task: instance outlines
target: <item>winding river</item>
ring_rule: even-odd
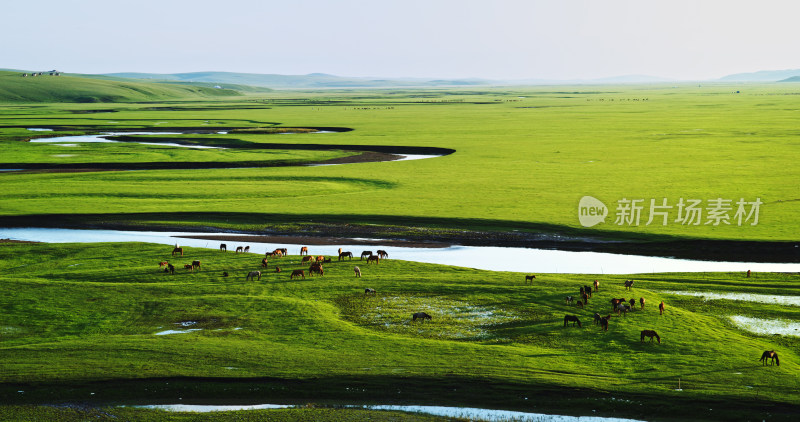
[[[741,262],[702,261],[633,255],[506,247],[462,246],[458,245],[424,248],[398,246],[389,242],[381,246],[380,239],[353,239],[343,239],[337,244],[309,246],[309,251],[314,255],[336,256],[340,247],[359,256],[361,251],[382,249],[388,252],[390,258],[419,262],[465,267],[487,270],[537,273],[610,274],[630,274],[676,272],[744,272],[748,270],[759,272],[800,272],[800,263],[765,263]],[[142,242],[217,249],[222,241],[193,238],[198,236],[221,235],[221,233],[57,229],[47,228],[0,228],[0,238],[53,243]],[[249,246],[252,253],[260,255],[280,247],[287,247],[291,254],[297,254],[302,245],[293,243],[225,242],[230,249],[236,245]],[[238,233],[234,236],[249,236]]]

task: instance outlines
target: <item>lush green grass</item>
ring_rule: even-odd
[[[131,244],[0,244],[0,275],[6,294],[0,296],[2,339],[0,346],[1,375],[0,396],[5,403],[45,403],[81,400],[102,403],[160,403],[182,397],[188,400],[318,401],[335,399],[375,403],[416,401],[434,404],[482,405],[530,410],[553,409],[564,388],[588,399],[560,411],[581,414],[595,410],[633,416],[650,415],[643,407],[629,408],[604,401],[609,396],[649,405],[658,404],[683,408],[681,416],[716,419],[698,409],[730,403],[729,411],[760,417],[765,406],[798,407],[798,338],[755,335],[734,327],[731,315],[797,320],[800,308],[733,301],[705,302],[701,299],[665,294],[666,289],[800,295],[798,275],[760,273],[747,280],[740,274],[658,274],[637,276],[633,292],[623,289],[624,276],[603,276],[600,288],[584,310],[565,304],[563,300],[596,277],[539,274],[534,285],[523,284],[523,275],[387,260],[378,265],[347,261],[326,264],[325,276],[290,281],[288,271],[300,267],[298,255],[274,260],[259,281],[245,281],[247,271],[258,269],[261,256],[190,248],[182,258],[171,258],[167,245]],[[608,333],[591,324],[593,312],[609,314],[611,297],[645,297],[646,309],[612,317]],[[757,360],[763,350],[778,350],[781,366],[763,368]],[[663,343],[639,343],[640,330],[657,329]],[[564,314],[578,315],[584,328],[562,326]],[[163,259],[177,264],[176,275],[165,274],[157,266]],[[411,322],[412,312],[430,312],[433,321]],[[202,260],[202,270],[190,272],[181,266],[195,259]],[[156,336],[157,331],[201,328],[195,332]],[[360,265],[364,277],[353,278],[352,265]],[[662,317],[655,308],[662,299],[668,308]],[[367,286],[379,291],[374,297],[363,295]],[[271,272],[275,264],[283,268],[281,273]]]
[[[146,82],[139,80],[108,80],[65,75],[53,76],[46,74],[34,77],[22,77],[23,72],[0,71],[0,102],[61,102],[98,103],[144,101],[157,101],[193,98],[212,98],[238,96],[240,92],[229,89],[216,89],[211,86],[184,84]]]
[[[670,87],[665,86],[509,88],[478,91],[406,90],[276,92],[267,97],[252,96],[238,103],[116,104],[104,113],[74,113],[92,111],[92,106],[69,104],[8,105],[0,107],[2,122],[1,138],[10,141],[32,136],[22,127],[57,127],[62,129],[176,127],[349,127],[355,130],[346,133],[281,135],[238,133],[227,137],[248,142],[322,143],[331,144],[431,146],[456,149],[455,154],[435,159],[325,167],[187,171],[120,174],[115,181],[99,180],[96,174],[1,175],[4,187],[0,215],[19,215],[57,212],[122,214],[150,210],[171,213],[199,210],[223,213],[233,210],[256,210],[267,215],[284,216],[282,223],[297,222],[292,216],[316,214],[320,220],[399,224],[435,219],[451,219],[446,225],[458,226],[460,220],[473,219],[495,229],[558,230],[575,234],[652,237],[656,236],[748,240],[796,240],[800,222],[795,216],[799,211],[795,94],[791,85],[715,85]],[[162,189],[152,189],[163,181],[188,179],[213,186],[240,177],[274,180],[319,178],[375,181],[372,188],[356,193],[314,189],[314,205],[298,207],[282,197],[238,195],[234,189],[226,198],[203,197],[203,193],[165,198]],[[653,224],[646,226],[650,198],[676,205],[679,199],[763,200],[758,225],[709,225]],[[578,225],[577,202],[584,195],[596,196],[611,209],[607,222],[587,230]],[[640,226],[614,225],[618,199],[645,199]],[[32,144],[8,149],[28,163],[42,156]],[[232,152],[182,152],[205,160],[207,156]],[[297,189],[298,203],[309,193],[310,189]],[[143,157],[156,152],[142,148],[133,154]],[[677,209],[672,209],[671,220],[677,219]],[[150,189],[150,197],[137,194]]]

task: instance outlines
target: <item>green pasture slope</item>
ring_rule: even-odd
[[[160,104],[7,103],[0,105],[0,140],[3,144],[5,168],[22,163],[84,162],[176,160],[236,160],[232,151],[181,151],[177,157],[163,156],[164,148],[137,146],[82,146],[86,153],[66,157],[70,148],[19,143],[25,138],[111,129],[326,127],[353,128],[351,132],[282,135],[253,133],[174,136],[198,143],[228,141],[242,146],[263,143],[438,147],[455,149],[455,154],[433,159],[338,166],[244,169],[185,170],[109,173],[2,173],[0,216],[13,217],[54,213],[91,214],[93,224],[109,219],[154,223],[260,230],[268,226],[326,222],[549,232],[634,239],[708,239],[794,242],[798,238],[800,209],[796,94],[794,84],[758,85],[717,85],[703,86],[581,86],[437,90],[431,89],[284,91],[208,101],[176,101]],[[676,223],[678,200],[700,199],[703,209],[715,198],[730,199],[729,224],[707,224],[707,209],[696,226]],[[578,200],[585,195],[596,197],[610,209],[605,223],[583,229],[578,222]],[[621,199],[643,199],[640,224],[615,224],[617,204]],[[752,218],[739,225],[734,217],[739,199],[762,202],[757,226]],[[672,207],[667,226],[660,217],[647,226],[651,198],[660,205],[664,197]],[[29,132],[26,127],[57,128],[57,133]],[[186,180],[202,188],[184,190]],[[256,183],[266,188],[258,192],[250,187]],[[315,187],[320,180],[329,182],[324,188]]]
[[[0,244],[0,272],[6,294],[1,296],[0,395],[0,414],[57,411],[20,405],[80,403],[87,405],[186,403],[417,404],[515,409],[533,412],[642,418],[649,420],[789,420],[796,415],[800,399],[798,337],[752,335],[734,325],[729,317],[738,315],[768,319],[798,320],[798,307],[723,300],[711,301],[665,293],[669,289],[795,295],[800,292],[798,275],[757,273],[747,280],[742,273],[637,275],[632,292],[622,286],[625,276],[599,276],[600,287],[583,310],[563,300],[596,277],[540,273],[533,284],[525,284],[523,275],[383,259],[378,265],[356,260],[325,264],[325,276],[290,280],[289,271],[303,267],[297,254],[270,261],[260,280],[245,280],[247,272],[259,269],[262,256],[186,247],[184,257],[170,256],[170,246],[136,243],[104,244]],[[611,314],[610,298],[646,298],[646,306],[625,316],[612,316],[607,333],[592,323],[592,313]],[[758,359],[764,350],[778,350],[781,366],[762,366]],[[656,329],[662,342],[639,342],[642,329]],[[563,326],[564,314],[578,315],[583,327]],[[175,275],[164,273],[157,264],[164,259],[178,266]],[[432,315],[431,321],[411,322],[411,314],[422,310]],[[200,260],[202,268],[189,272],[182,264]],[[359,265],[364,277],[354,278],[353,265]],[[196,331],[158,336],[164,330]],[[376,296],[364,296],[365,287],[377,289]],[[656,305],[666,302],[666,312],[660,316]]]

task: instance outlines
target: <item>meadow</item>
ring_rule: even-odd
[[[158,212],[160,221],[214,227],[218,215],[225,215],[226,228],[262,230],[271,225],[323,222],[539,232],[621,239],[704,239],[794,242],[798,234],[797,149],[794,84],[769,85],[640,86],[490,88],[483,90],[335,90],[249,94],[234,101],[175,101],[160,104],[124,103],[102,104],[49,103],[0,105],[0,137],[4,150],[4,168],[16,168],[25,163],[63,163],[146,162],[227,161],[278,160],[266,151],[247,150],[247,146],[262,143],[437,147],[454,149],[456,153],[433,159],[338,166],[150,171],[107,174],[81,173],[3,172],[0,216],[71,214],[135,221],[137,212]],[[128,145],[80,147],[84,153],[68,157],[70,148],[19,143],[27,138],[118,129],[274,128],[278,127],[334,127],[354,129],[348,132],[281,135],[243,132],[224,135],[177,135],[173,138],[200,142],[230,142],[242,151],[169,151],[165,147]],[[600,199],[609,208],[606,222],[588,229],[578,222],[578,200],[587,195]],[[619,200],[643,199],[640,223],[615,221]],[[679,200],[701,199],[702,218],[694,224],[677,223]],[[757,225],[753,216],[739,224],[735,215],[738,200],[762,202]],[[711,199],[728,199],[728,219],[716,224],[708,218]],[[294,195],[251,195],[247,185],[259,185],[268,192],[287,181],[296,187]],[[665,197],[670,208],[666,226],[660,216],[648,225],[651,198],[660,206]],[[311,151],[294,162],[316,162],[325,151]],[[56,129],[49,133],[27,131],[32,126]],[[179,189],[179,180],[189,180],[194,189]]]
[[[660,420],[765,418],[778,420],[796,412],[800,384],[796,336],[757,335],[733,323],[732,316],[742,315],[768,320],[798,320],[798,307],[730,300],[710,300],[664,292],[678,290],[799,295],[800,281],[796,274],[729,273],[637,275],[631,292],[622,287],[626,276],[539,274],[533,284],[524,283],[524,274],[486,271],[386,259],[376,265],[357,260],[324,264],[325,276],[290,280],[289,270],[303,268],[297,255],[273,259],[258,282],[244,279],[248,271],[259,269],[262,256],[186,247],[184,257],[170,256],[171,246],[139,243],[57,244],[1,243],[0,270],[6,294],[0,297],[2,338],[0,398],[6,404],[87,403],[92,405],[180,403],[425,404],[515,409],[544,413],[621,416]],[[601,286],[583,309],[563,300],[597,277]],[[622,316],[612,313],[610,298],[645,298],[646,305]],[[764,350],[779,350],[780,366],[762,366],[758,359]],[[608,332],[591,322],[594,311],[611,317]],[[656,329],[662,342],[640,341],[640,330]],[[157,264],[164,259],[177,265],[175,274],[165,273]],[[422,310],[433,316],[431,321],[412,321],[411,314]],[[565,314],[577,315],[583,327],[562,324]],[[203,267],[190,272],[181,265],[199,259]],[[360,265],[364,277],[354,278],[353,265]],[[662,316],[656,308],[662,300],[667,306]],[[365,295],[364,288],[375,288],[376,295]]]

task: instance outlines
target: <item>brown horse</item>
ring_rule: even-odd
[[[312,262],[314,261],[314,257],[312,256],[303,256],[301,259],[301,264],[304,263],[308,262]]]
[[[599,322],[604,331],[608,331],[609,321],[611,317],[611,315],[609,315],[605,317],[601,317]]]
[[[383,250],[377,250],[376,252],[378,256],[382,259],[387,259],[389,256],[387,252]]]
[[[159,268],[161,268],[166,267],[169,263],[166,261],[161,261],[159,264]]]
[[[183,248],[181,247],[175,247],[172,252],[172,256],[179,252],[182,257],[183,255]]]
[[[324,262],[325,260],[324,256],[321,255],[316,257],[316,262]]]
[[[257,277],[259,281],[261,277],[261,271],[252,271],[248,273],[246,277],[246,281],[248,280],[252,280]]]
[[[360,260],[363,260],[366,256],[367,258],[372,256],[374,256],[373,255],[372,251],[363,251],[361,254]]]
[[[765,365],[767,364],[767,360],[771,358],[771,364],[773,364],[779,366],[780,364],[779,360],[778,355],[774,350],[770,351],[764,351],[760,359],[763,363]]]
[[[243,253],[244,251],[244,247],[240,246],[238,246],[235,251],[235,253],[241,253],[239,252]]]
[[[262,259],[261,265],[263,268],[267,268],[268,266],[268,260],[266,257]]]
[[[628,290],[630,290],[632,287],[634,283],[634,280],[626,280],[624,283],[624,287]]]
[[[294,279],[297,275],[297,277],[303,277],[301,278],[305,279],[305,274],[303,270],[294,270],[290,275],[290,279]]]
[[[532,284],[534,279],[537,277],[534,275],[526,275],[525,277],[525,281],[526,283],[529,282]]]
[[[373,261],[377,264],[379,264],[379,257],[376,255],[372,255],[367,258],[367,264],[368,264]]]
[[[313,276],[314,273],[316,273],[320,275],[320,276],[324,276],[324,271],[321,264],[317,263],[313,263],[309,268],[309,276]]]
[[[219,250],[222,252],[226,252],[227,250],[227,245],[223,243],[224,244],[220,244]]]
[[[168,273],[174,274],[175,270],[175,267],[171,264],[167,264],[167,269],[166,267],[165,272],[170,272]]]
[[[193,260],[191,265],[196,268],[199,269],[201,268],[201,261],[197,260]]]
[[[339,255],[339,260],[343,260],[345,257],[351,260],[353,256],[352,252],[347,252],[340,252]]]
[[[649,337],[650,338],[650,342],[652,342],[653,338],[655,337],[660,345],[660,342],[661,344],[660,337],[654,330],[643,330],[642,332],[641,330],[641,335],[640,342],[643,342],[645,337]]]
[[[300,250],[300,255],[308,255],[308,248],[306,246],[302,246]]]
[[[417,312],[419,313],[414,313],[412,316],[412,320],[415,321],[418,319],[422,319],[423,321],[427,319],[428,320],[432,320],[432,317],[426,313],[424,312]]]
[[[188,269],[189,271],[193,271],[194,267],[192,264],[185,264],[184,267],[184,269]]]
[[[645,305],[645,299],[642,297],[641,296],[639,301],[641,306],[641,309],[643,309]]]
[[[595,292],[599,290],[599,286],[600,284],[598,280],[594,280],[593,287],[594,285],[594,290]]]
[[[665,310],[665,306],[663,301],[661,301],[661,303],[659,305],[659,309],[660,315],[662,315],[664,310]]]
[[[564,320],[564,327],[568,326],[568,322],[572,322],[574,327],[575,323],[577,323],[579,327],[583,328],[582,327],[581,323],[577,317],[578,316],[572,315],[565,315]]]

